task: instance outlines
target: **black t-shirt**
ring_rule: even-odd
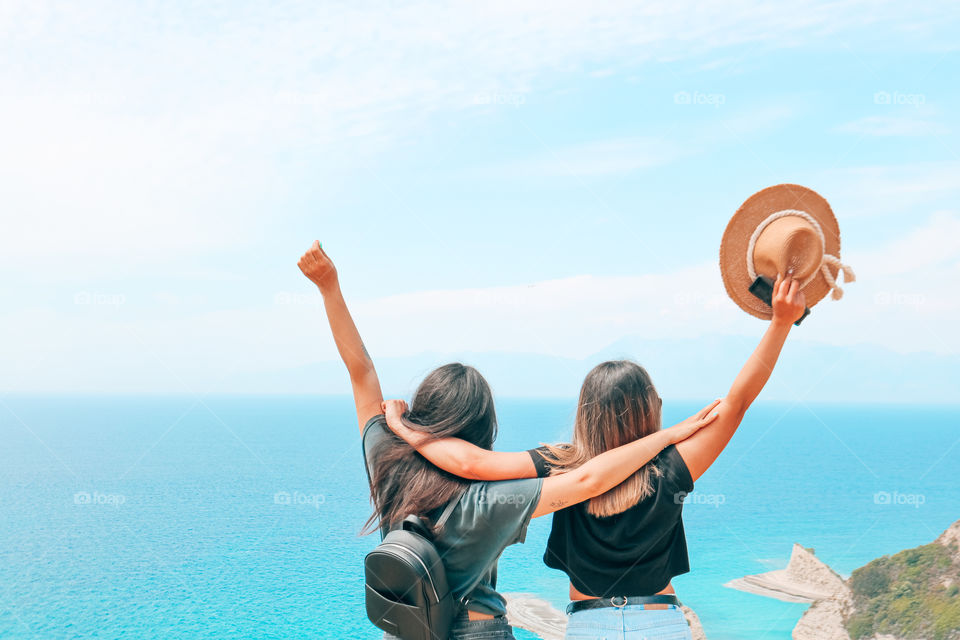
[[[624,512],[604,518],[589,515],[586,501],[553,513],[552,528],[544,558],[546,565],[566,572],[574,587],[585,595],[600,597],[653,595],[664,589],[673,577],[690,571],[682,519],[683,498],[694,488],[693,480],[677,449],[672,445],[663,450],[651,463],[658,466],[663,474],[653,479],[655,489],[652,494]],[[539,455],[532,452],[535,462]],[[538,471],[546,468],[538,464]]]

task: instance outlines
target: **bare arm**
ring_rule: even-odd
[[[778,277],[774,288],[773,305],[773,317],[759,344],[737,376],[727,395],[717,408],[718,418],[712,425],[677,445],[678,450],[695,482],[711,466],[726,446],[739,426],[747,410],[768,381],[793,323],[804,313],[805,305],[803,293],[799,289],[799,282],[789,277],[785,279]]]
[[[715,401],[694,415],[675,426],[644,437],[626,445],[605,452],[591,459],[583,465],[564,474],[549,477],[544,479],[539,502],[531,517],[539,517],[598,496],[618,485],[650,461],[666,447],[689,437],[710,424],[717,418],[716,408],[719,401]]]
[[[350,376],[359,424],[361,431],[368,420],[379,413],[382,401],[382,394],[377,374],[372,361],[364,345],[341,292],[336,270],[331,260],[316,240],[309,250],[299,260],[298,265],[305,276],[317,285],[323,298],[325,311],[336,346]]]
[[[548,477],[544,480],[540,501],[533,517],[546,514],[604,493],[624,480],[660,453],[666,446],[682,441],[709,424],[716,416],[713,411],[720,401],[718,399],[693,416],[676,425],[595,457],[580,467],[563,474]],[[394,433],[407,442],[439,468],[464,478],[489,481],[536,477],[536,470],[528,452],[492,452],[458,438],[446,438],[430,440],[428,435],[410,428],[402,421],[407,405],[401,400],[392,400],[385,403],[385,413],[388,425]]]
[[[527,478],[537,477],[537,471],[528,452],[495,452],[478,446],[459,438],[447,438],[430,440],[428,435],[407,425],[403,417],[407,410],[406,402],[400,400],[390,400],[384,403],[384,411],[388,426],[397,436],[404,440],[437,467],[465,479],[487,481]]]

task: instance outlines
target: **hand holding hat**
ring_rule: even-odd
[[[771,298],[772,312],[772,320],[781,321],[787,324],[794,324],[804,317],[807,312],[805,297],[800,287],[800,281],[788,274],[786,277],[782,276],[778,277],[774,284]]]
[[[833,299],[839,300],[844,293],[837,280],[841,271],[845,282],[854,282],[854,271],[840,262],[840,234],[836,219],[827,201],[814,191],[800,185],[782,184],[764,189],[754,194],[744,202],[727,225],[720,248],[720,268],[726,290],[737,305],[756,317],[769,320],[774,314],[772,307],[750,293],[750,288],[759,275],[773,280],[791,272],[799,290],[805,296],[807,306],[812,307],[830,292]]]

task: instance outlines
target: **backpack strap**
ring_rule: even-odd
[[[434,525],[436,529],[442,528],[451,515],[453,511],[459,503],[465,492],[458,492],[455,498],[449,502]]]
[[[466,491],[458,492],[455,498],[450,501],[436,522],[434,526],[437,529],[441,528],[446,522],[452,514],[454,510],[459,503]],[[482,579],[482,575],[476,578],[468,587],[465,591],[465,595],[456,600],[458,611],[465,610],[470,599],[469,595]]]
[[[440,529],[445,524],[452,514],[454,510],[459,503],[466,491],[466,490],[458,492],[454,498],[448,503],[434,525],[434,529]],[[466,609],[466,605],[469,599],[467,595],[455,600],[457,613]],[[467,592],[468,594],[479,582],[479,578],[475,583],[471,585]]]
[[[364,426],[364,428],[361,434],[361,451],[364,463],[364,467],[368,481],[368,486],[371,498],[373,495],[373,487],[372,478],[369,467],[367,463],[366,440],[365,440],[367,429],[371,427],[371,423],[377,416],[370,419]],[[378,525],[381,541],[385,538],[385,533],[384,528]]]

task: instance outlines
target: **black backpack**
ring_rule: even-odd
[[[430,528],[418,516],[408,516],[399,527],[388,532],[378,546],[366,556],[364,563],[365,571],[366,612],[369,618],[377,627],[404,640],[447,640],[453,620],[458,611],[459,603],[450,591],[443,563],[434,544]],[[459,496],[447,505],[436,524],[437,528],[442,527],[452,513],[459,501]]]

